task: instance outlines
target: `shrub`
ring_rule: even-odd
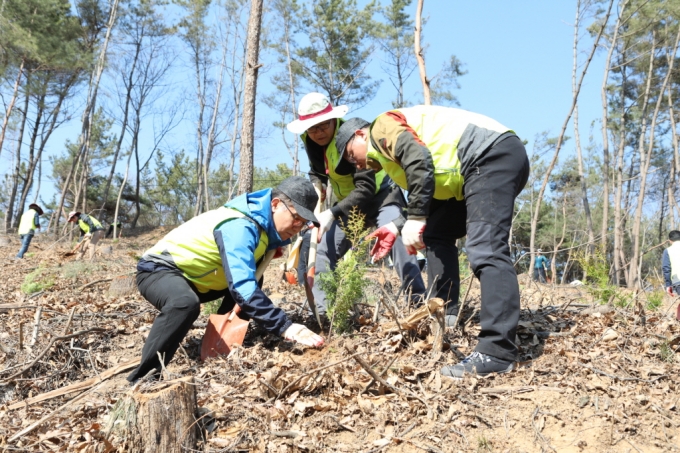
[[[609,273],[610,267],[605,253],[601,247],[596,249],[593,254],[587,254],[585,250],[580,250],[575,253],[575,260],[579,262],[586,275],[586,289],[596,302],[605,304],[614,298],[614,304],[618,306],[627,305],[626,297],[620,297],[618,288],[610,283],[609,278]]]
[[[655,291],[648,294],[647,299],[646,309],[651,311],[655,311],[659,309],[663,303],[665,292],[663,291]]]
[[[54,277],[49,273],[47,269],[39,268],[26,275],[23,283],[21,285],[21,290],[26,294],[32,294],[49,288],[54,285]]]
[[[92,262],[78,261],[72,261],[65,264],[62,268],[62,276],[65,278],[75,278],[79,276],[90,274],[94,270],[98,268],[98,266]]]
[[[328,315],[332,321],[332,327],[339,332],[344,332],[349,330],[351,326],[351,317],[354,306],[362,297],[369,280],[365,278],[369,241],[361,241],[368,234],[368,230],[364,229],[364,216],[357,209],[353,208],[347,224],[342,230],[353,245],[352,249],[348,251],[332,272],[327,272],[319,275],[321,288],[325,292],[328,302]]]

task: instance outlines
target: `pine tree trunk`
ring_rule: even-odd
[[[263,0],[251,0],[251,6],[247,36],[247,60],[241,140],[241,150],[239,170],[239,194],[250,192],[253,186],[254,133],[257,81],[259,69],[262,65],[258,63],[259,57],[259,44],[263,4]]]
[[[548,181],[555,166],[563,143],[568,125],[576,105],[582,84],[590,63],[596,51],[601,37],[607,24],[614,0],[611,0],[606,14],[603,19],[597,36],[593,43],[591,51],[583,67],[580,78],[573,91],[571,107],[564,122],[558,139],[553,157],[546,171],[541,187],[539,191],[531,220],[530,247],[531,258],[530,267],[532,270],[535,262],[535,248],[536,236],[542,201]]]
[[[7,127],[14,105],[18,97],[18,93],[21,79],[23,74],[24,62],[23,59],[19,68],[17,78],[14,85],[12,97],[7,108],[2,127],[0,131],[0,155],[2,150]]]
[[[620,26],[620,21],[628,1],[626,0],[621,6],[618,16],[606,61],[601,90],[602,110],[603,108],[602,121],[603,159],[603,210],[600,242],[603,252],[606,253],[608,240],[609,210],[609,180],[610,176],[609,153],[608,126],[607,84],[608,80],[613,52],[615,48]]]
[[[27,87],[25,99],[23,116],[19,132],[16,150],[16,163],[14,172],[12,176],[12,183],[6,215],[5,222],[5,231],[7,232],[9,228],[13,227],[16,222],[13,222],[14,214],[13,216],[19,181],[21,165],[21,148],[23,140],[24,130],[27,119],[28,105],[29,107],[30,92]]]
[[[430,80],[427,79],[426,68],[423,53],[423,49],[421,46],[422,24],[422,13],[424,2],[424,0],[418,0],[415,23],[414,44],[414,48],[416,59],[418,63],[420,77],[423,88],[424,105],[431,105],[430,84]]]

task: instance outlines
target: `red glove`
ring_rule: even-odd
[[[279,258],[283,257],[284,253],[284,248],[281,246],[277,248],[274,255],[273,254],[273,259]]]
[[[666,288],[666,290],[668,294],[668,295],[672,297],[673,295],[673,288],[674,287],[670,286]]]
[[[378,261],[386,256],[390,251],[394,244],[399,233],[396,226],[392,221],[390,223],[381,227],[366,237],[368,239],[377,238],[377,242],[371,250],[370,254],[374,261]]]

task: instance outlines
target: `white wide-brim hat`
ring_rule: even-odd
[[[301,134],[314,125],[321,123],[330,119],[341,118],[347,114],[348,110],[348,106],[344,105],[333,107],[327,97],[320,93],[314,92],[306,95],[301,99],[298,110],[298,118],[287,125],[287,129],[294,134]]]

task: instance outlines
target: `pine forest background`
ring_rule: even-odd
[[[0,0],[0,158],[11,167],[0,169],[0,216],[5,234],[13,232],[25,207],[36,201],[47,211],[44,222],[51,234],[63,234],[66,213],[72,209],[90,213],[107,224],[117,219],[127,228],[177,225],[246,191],[272,187],[289,175],[306,173],[300,164],[301,143],[284,128],[293,119],[300,97],[311,91],[321,91],[336,105],[347,104],[352,110],[369,104],[379,90],[390,90],[394,108],[422,103],[456,106],[460,78],[465,75],[464,64],[454,54],[441,69],[427,66],[427,23],[419,18],[423,1],[391,0],[358,4],[356,0]],[[680,38],[680,0],[575,0],[572,103],[556,133],[542,133],[529,151],[532,162],[531,180],[518,199],[512,233],[512,249],[519,273],[533,267],[534,251],[540,247],[551,259],[552,274],[558,283],[591,278],[602,269],[610,283],[631,287],[660,286],[660,256],[668,231],[679,227],[677,174],[680,169],[677,104],[680,111],[680,63],[676,63]],[[601,115],[588,137],[580,137],[578,99],[595,54],[607,61],[601,85]],[[273,168],[253,159],[253,144],[258,135],[279,136],[288,161]],[[180,123],[192,123],[193,147],[180,146],[168,138]],[[76,118],[80,126],[65,143],[55,141],[55,132]],[[420,77],[425,81],[419,99],[405,94],[405,81]],[[381,77],[365,69],[373,58],[381,60]],[[256,106],[264,104],[279,117],[260,118]],[[265,79],[272,90],[257,90],[258,81]]]

